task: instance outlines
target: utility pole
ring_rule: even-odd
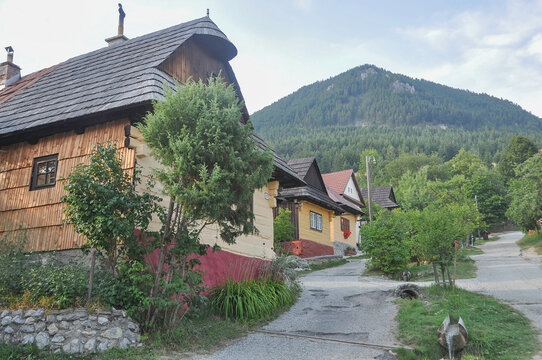
[[[369,221],[373,221],[372,212],[371,194],[370,179],[370,163],[372,160],[373,164],[376,164],[376,160],[374,156],[368,155],[366,157],[366,169],[367,183],[368,203],[369,217]]]

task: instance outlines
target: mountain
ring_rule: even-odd
[[[456,89],[428,81],[393,73],[372,65],[363,65],[347,71],[334,77],[308,85],[253,114],[251,118],[256,131],[286,158],[316,156],[324,171],[336,170],[347,167],[357,168],[360,152],[367,148],[374,148],[384,155],[392,156],[404,152],[437,153],[446,160],[462,147],[477,153],[487,162],[497,161],[501,151],[511,136],[519,134],[530,135],[542,133],[542,120],[509,101],[482,94]]]

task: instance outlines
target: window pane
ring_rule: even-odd
[[[43,185],[47,184],[46,183],[46,176],[45,174],[41,174],[37,176],[37,184],[38,186]]]
[[[55,172],[56,170],[56,161],[49,161],[47,164],[47,171],[50,172]]]
[[[38,173],[43,174],[47,172],[47,163],[45,162],[39,162],[37,165],[38,169]]]

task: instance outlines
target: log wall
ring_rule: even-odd
[[[8,152],[0,154],[0,236],[19,237],[25,239],[28,250],[37,251],[63,250],[77,248],[85,242],[84,238],[75,233],[70,225],[62,225],[64,218],[63,205],[60,199],[65,193],[61,179],[67,177],[73,167],[80,163],[87,163],[92,149],[96,144],[111,141],[116,144],[123,162],[123,168],[129,170],[133,169],[134,161],[134,150],[124,147],[125,138],[124,127],[130,123],[128,118],[86,128],[84,133],[66,132],[42,138],[35,144],[23,142],[3,147]],[[34,158],[50,155],[58,154],[57,179],[55,186],[30,191],[31,172]]]

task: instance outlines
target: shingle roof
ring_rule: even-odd
[[[302,158],[290,160],[287,162],[288,166],[294,170],[301,178],[305,177],[307,173],[315,159],[314,157],[310,157],[308,158]]]
[[[322,174],[322,177],[326,186],[332,189],[339,194],[343,194],[347,184],[349,180],[353,173],[353,169],[349,169],[345,170],[331,173]]]
[[[325,193],[309,185],[307,186],[283,189],[279,191],[279,196],[288,199],[304,199],[328,209],[333,210],[339,212],[343,212],[342,208],[337,204]]]
[[[86,54],[75,57],[57,65],[54,69],[19,91],[0,104],[0,138],[72,119],[113,109],[123,108],[136,104],[157,99],[163,99],[163,84],[175,85],[174,78],[156,68],[175,50],[192,36],[207,36],[214,41],[214,47],[220,50],[224,60],[229,60],[237,54],[236,48],[208,17],[204,17],[132,39],[110,47],[106,47]],[[0,99],[10,91],[8,87],[0,92]]]
[[[327,186],[326,187],[327,191],[330,198],[337,203],[346,211],[352,214],[364,214],[364,213],[360,206],[334,191],[333,189]]]
[[[399,207],[399,205],[393,201],[394,198],[392,186],[384,186],[380,187],[371,187],[371,201],[383,207],[390,209]],[[368,199],[368,195],[367,188],[362,188],[361,191],[364,199]]]

